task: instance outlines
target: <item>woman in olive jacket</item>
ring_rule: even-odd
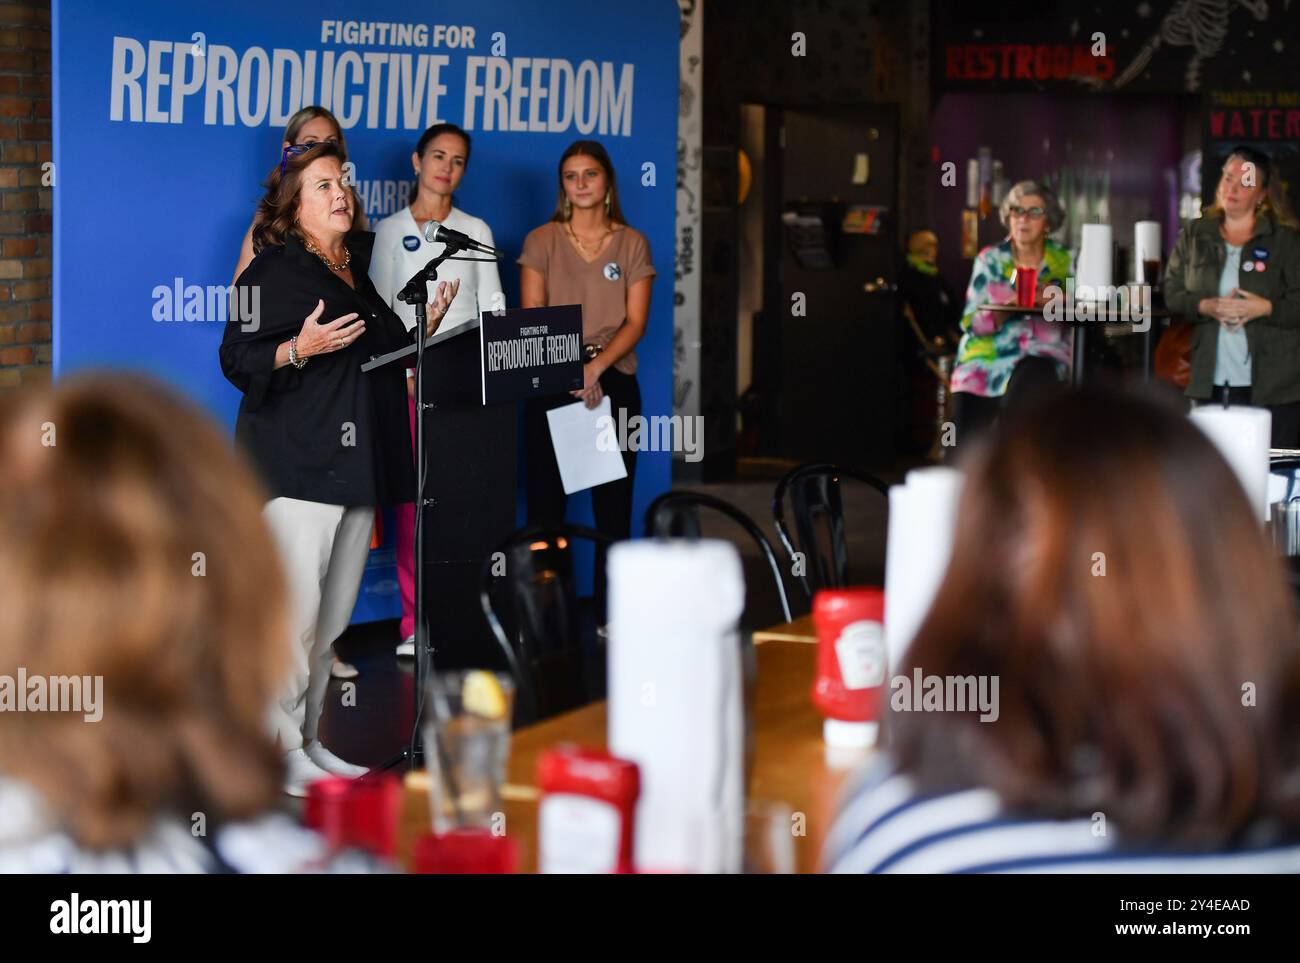
[[[1272,447],[1300,448],[1300,240],[1267,155],[1242,145],[1233,149],[1224,165],[1216,191],[1216,203],[1181,232],[1169,262],[1164,291],[1169,310],[1193,323],[1191,374],[1186,394],[1199,403],[1208,401],[1265,406],[1272,412]]]

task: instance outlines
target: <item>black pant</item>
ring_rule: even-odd
[[[1300,401],[1285,404],[1264,406],[1271,412],[1271,448],[1300,449]],[[1224,403],[1227,395],[1227,404],[1238,405],[1251,405],[1252,389],[1248,386],[1240,386],[1214,386],[1210,399],[1199,399],[1200,403]]]
[[[956,441],[958,446],[979,436],[994,423],[1002,410],[1032,403],[1062,388],[1062,383],[1058,375],[1056,362],[1046,358],[1027,356],[1017,363],[1009,380],[1006,392],[1001,396],[980,396],[965,392],[954,392],[952,396],[954,422],[956,429]]]
[[[527,401],[525,412],[527,467],[528,519],[530,524],[563,522],[565,516],[567,500],[560,477],[545,412],[575,401],[570,395],[559,395]],[[631,519],[636,453],[625,449],[622,454],[628,477],[597,486],[590,490],[596,529],[615,540],[628,539],[631,534]],[[630,425],[633,418],[642,415],[642,403],[636,375],[628,375],[611,368],[599,379],[603,390],[609,398],[616,431],[625,421]],[[596,557],[595,594],[598,619],[603,623],[605,610],[605,551],[599,550]]]

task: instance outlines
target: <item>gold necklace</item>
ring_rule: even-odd
[[[351,255],[345,244],[343,247],[344,257],[341,263],[336,264],[328,259],[315,245],[309,237],[304,239],[305,246],[309,251],[317,256],[333,271],[340,272],[346,269],[349,266]]]
[[[596,242],[596,246],[594,251],[589,251],[580,238],[579,239],[572,227],[571,221],[566,222],[566,228],[570,236],[583,254],[585,258],[590,259],[597,256],[606,237],[613,233],[613,228],[609,226],[606,227],[604,232]]]

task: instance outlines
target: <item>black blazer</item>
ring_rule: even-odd
[[[246,326],[233,310],[219,351],[223,373],[243,394],[236,425],[236,438],[251,456],[273,498],[280,496],[344,506],[382,506],[414,501],[415,486],[404,365],[397,362],[363,375],[359,366],[369,358],[412,344],[414,337],[376,291],[367,273],[375,234],[354,231],[346,239],[355,291],[291,235],[282,246],[265,247],[236,281],[236,291],[231,303],[257,306]],[[326,302],[320,324],[354,311],[366,319],[366,330],[360,338],[342,350],[311,357],[301,371],[289,365],[273,371],[276,347],[298,333],[320,299]]]

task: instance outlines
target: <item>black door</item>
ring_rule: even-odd
[[[899,328],[893,291],[897,265],[898,138],[896,109],[888,106],[865,105],[856,107],[769,110],[771,156],[780,162],[769,183],[780,188],[781,204],[771,204],[765,241],[765,282],[763,323],[755,333],[756,373],[766,385],[772,385],[766,421],[775,429],[771,454],[799,460],[827,460],[867,467],[886,467],[893,463]],[[856,207],[875,228],[875,233],[843,232],[843,219]]]

